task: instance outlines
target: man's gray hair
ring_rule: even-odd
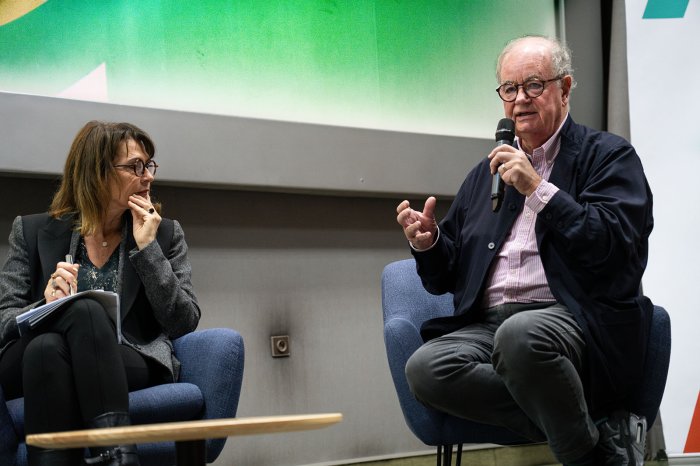
[[[555,38],[537,35],[527,35],[512,40],[508,42],[498,57],[496,72],[496,76],[499,83],[501,82],[500,75],[502,63],[505,56],[512,51],[515,46],[522,41],[532,38],[538,38],[549,42],[550,46],[551,58],[553,77],[569,75],[572,77],[572,84],[571,89],[575,88],[576,82],[573,75],[573,71],[571,55],[571,51],[566,44]]]

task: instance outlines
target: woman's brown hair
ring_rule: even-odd
[[[89,121],[77,134],[68,153],[60,186],[53,198],[49,211],[50,215],[57,218],[69,213],[78,213],[75,226],[83,236],[92,234],[102,225],[111,196],[109,185],[110,180],[119,180],[113,164],[121,145],[132,139],[140,144],[150,159],[155,156],[155,146],[149,135],[138,127],[128,123],[114,123],[95,121]]]

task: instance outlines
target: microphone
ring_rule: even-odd
[[[515,135],[515,124],[513,120],[508,118],[504,118],[499,121],[495,135],[496,145],[497,146],[504,144],[512,145]],[[505,184],[497,170],[492,177],[491,199],[492,203],[492,212],[499,212],[504,196]]]

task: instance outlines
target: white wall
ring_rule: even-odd
[[[626,0],[631,140],[642,159],[654,196],[655,227],[650,239],[650,259],[644,279],[644,291],[654,302],[665,307],[671,316],[673,342],[669,377],[661,409],[668,452],[675,453],[683,452],[700,385],[700,372],[697,361],[700,350],[700,315],[697,298],[700,256],[698,241],[700,229],[700,210],[697,197],[700,129],[697,122],[699,92],[696,82],[700,73],[698,49],[700,42],[700,1],[690,1],[683,18],[667,19],[642,19],[648,1]]]

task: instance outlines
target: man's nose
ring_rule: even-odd
[[[520,99],[529,100],[530,98],[525,91],[525,90],[524,86],[518,86],[516,93],[516,97],[515,101],[522,100]]]

